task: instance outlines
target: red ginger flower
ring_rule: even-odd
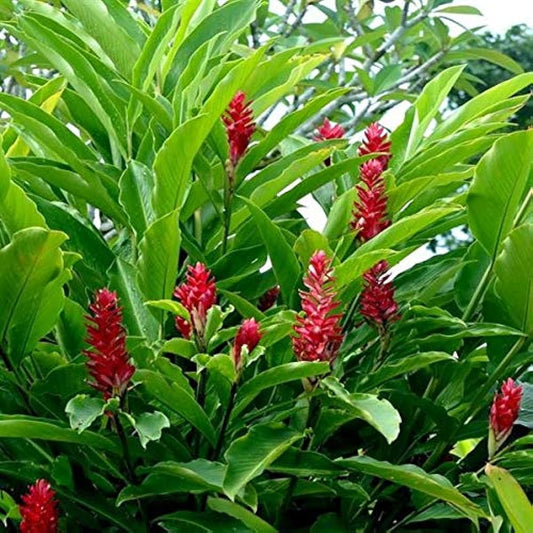
[[[22,520],[20,524],[20,529],[21,533],[57,533],[58,513],[57,507],[58,503],[55,499],[55,493],[48,482],[42,479],[38,479],[29,489],[28,493],[22,496],[22,503],[19,507]]]
[[[515,383],[510,377],[502,385],[500,394],[496,393],[490,411],[490,426],[496,440],[499,443],[503,442],[510,433],[515,422],[518,417],[522,399],[523,388]]]
[[[227,136],[229,145],[231,164],[235,167],[245,152],[250,142],[251,137],[255,131],[256,127],[253,118],[253,110],[250,108],[251,102],[246,102],[246,96],[242,91],[238,91],[230,103],[222,119],[226,127]]]
[[[246,345],[249,353],[253,351],[258,344],[262,336],[260,329],[260,324],[253,318],[244,320],[235,337],[233,352],[233,357],[236,370],[240,370],[242,363],[241,357],[243,345]]]
[[[334,125],[326,118],[325,118],[323,123],[317,130],[313,138],[316,141],[323,141],[327,140],[343,138],[345,134],[344,128],[338,124]]]
[[[363,277],[364,281],[364,287],[360,299],[360,311],[366,320],[377,327],[382,333],[386,330],[388,325],[396,321],[400,318],[398,311],[398,305],[395,300],[394,295],[395,290],[392,282],[387,281],[385,274],[388,268],[387,261],[380,261],[371,269],[364,273]]]
[[[179,286],[175,288],[174,295],[190,313],[192,324],[180,317],[176,317],[176,325],[185,339],[190,339],[193,329],[197,336],[202,337],[207,317],[207,312],[216,302],[216,287],[214,278],[211,276],[211,272],[204,264],[197,262],[195,266],[188,266],[188,271],[185,282]]]
[[[126,390],[130,380],[135,371],[135,367],[129,363],[129,356],[126,349],[126,335],[122,322],[122,308],[118,306],[117,294],[105,288],[97,291],[95,300],[90,306],[91,315],[86,318],[92,323],[87,326],[88,337],[87,341],[92,348],[83,352],[89,359],[87,367],[93,380],[89,385],[102,392],[105,400],[115,396],[122,396]]]
[[[334,279],[332,275],[331,260],[326,257],[325,251],[316,251],[310,259],[308,272],[303,281],[308,291],[300,291],[302,306],[305,316],[298,316],[294,328],[295,335],[292,339],[293,349],[298,361],[327,361],[332,363],[335,359],[343,339],[342,329],[340,325],[342,313],[331,313],[341,305],[336,299],[337,293],[334,287]]]
[[[376,122],[371,124],[365,129],[363,141],[359,147],[358,152],[360,156],[376,153],[386,153],[385,155],[381,155],[377,158],[382,165],[383,170],[387,169],[389,160],[392,156],[390,153],[391,144],[388,138],[388,134],[379,123]]]
[[[280,286],[275,286],[270,289],[263,294],[260,298],[257,306],[259,310],[264,311],[269,309],[274,306],[276,302],[280,292]]]
[[[361,178],[365,186],[358,185],[356,188],[359,196],[359,201],[354,203],[353,218],[351,226],[357,233],[357,238],[362,242],[366,242],[380,233],[390,225],[390,221],[387,216],[387,196],[385,192],[385,184],[381,175],[383,167],[379,159],[366,161],[361,167]]]

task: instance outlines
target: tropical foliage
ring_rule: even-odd
[[[533,325],[533,224],[531,206],[533,131],[508,131],[509,120],[527,101],[533,78],[503,56],[490,56],[517,71],[516,76],[472,98],[452,113],[442,113],[449,92],[466,81],[463,64],[433,71],[430,67],[459,61],[468,36],[450,39],[440,18],[471,9],[442,2],[403,2],[375,15],[367,1],[357,13],[326,10],[328,35],[301,18],[289,36],[278,25],[295,24],[299,15],[272,15],[265,5],[250,1],[168,0],[152,5],[114,0],[0,1],[5,36],[20,54],[8,67],[18,90],[0,93],[3,125],[0,188],[0,428],[1,509],[5,523],[25,531],[112,531],[328,531],[492,528],[496,531],[528,531],[533,519],[527,492],[533,484],[531,441],[533,386],[530,372]],[[427,242],[466,223],[475,242],[406,267]],[[411,102],[400,127],[390,133],[364,121],[399,100]],[[328,219],[322,232],[311,229],[298,206],[311,196]],[[336,89],[321,81],[324,73],[337,78]],[[349,137],[365,126],[361,143]],[[427,65],[443,42],[444,53]]]

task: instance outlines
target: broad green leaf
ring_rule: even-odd
[[[204,510],[205,511],[180,511],[162,516],[158,519],[169,533],[179,533],[184,530],[193,531],[200,533],[223,533],[227,532],[236,533],[252,533],[254,529],[251,529],[242,522],[227,515]]]
[[[499,103],[503,101],[524,88],[533,84],[533,72],[521,74],[490,88],[479,95],[470,100],[452,113],[452,115],[437,126],[432,134],[427,139],[428,142],[435,141],[453,133],[469,122],[478,117],[483,115],[495,102]]]
[[[333,398],[340,400],[342,406],[346,409],[367,422],[371,425],[384,436],[389,444],[399,437],[401,418],[397,410],[386,400],[380,399],[375,395],[356,393],[349,393],[337,379],[332,377],[328,377],[320,381],[321,385],[328,391]]]
[[[375,387],[389,380],[398,376],[406,376],[411,372],[426,368],[433,364],[443,361],[454,361],[454,359],[450,354],[443,352],[425,352],[411,355],[396,361],[386,362],[376,371],[369,375],[367,380],[363,380],[364,387],[370,389]]]
[[[179,212],[175,210],[160,218],[150,225],[146,231],[139,245],[138,274],[139,286],[145,298],[151,300],[170,299],[175,285],[181,240],[179,224]],[[159,318],[160,324],[162,319],[162,312],[156,312],[155,316]]]
[[[138,237],[142,236],[146,230],[155,219],[154,213],[150,202],[150,198],[153,187],[153,178],[149,169],[144,165],[136,161],[130,161],[127,168],[122,175],[119,182],[119,201],[124,209],[132,227],[135,231]]]
[[[484,48],[470,47],[463,50],[451,51],[447,54],[447,60],[452,62],[461,61],[461,62],[482,59],[499,66],[511,72],[516,75],[523,73],[524,71],[523,67],[517,62],[507,55],[494,49]]]
[[[144,388],[151,397],[180,415],[200,431],[213,446],[216,440],[215,431],[209,419],[202,408],[190,393],[189,391],[181,387],[177,382],[169,383],[161,374],[148,370],[137,370],[134,380],[142,382]]]
[[[204,459],[197,459],[187,463],[180,463],[172,461],[157,463],[148,469],[148,475],[139,486],[128,486],[119,495],[117,499],[117,505],[133,499],[142,498],[159,495],[194,492],[221,491],[226,467],[220,463],[211,462]]]
[[[399,484],[447,502],[473,520],[485,516],[481,508],[472,502],[457,490],[445,476],[434,474],[429,474],[419,467],[412,465],[395,465],[385,461],[379,461],[369,457],[358,456],[338,461],[341,466],[345,468],[384,479],[394,483]]]
[[[350,223],[353,217],[352,212],[354,208],[354,203],[358,197],[357,190],[353,187],[352,187],[337,198],[333,204],[328,216],[327,222],[323,232],[325,237],[330,240],[335,239],[347,233],[350,229]],[[391,212],[395,212],[391,207]]]
[[[233,441],[224,455],[228,465],[224,481],[224,491],[233,502],[238,493],[244,488],[247,483],[258,476],[274,461],[280,456],[295,442],[301,438],[302,434],[280,424],[266,424],[253,426],[246,435]]]
[[[324,455],[313,451],[304,451],[291,447],[284,454],[268,467],[268,470],[273,472],[298,476],[302,477],[311,476],[322,477],[339,476],[346,473],[346,470],[336,462]]]
[[[516,533],[528,533],[531,529],[533,522],[533,507],[524,491],[519,484],[510,473],[506,470],[490,464],[486,464],[485,471],[493,485],[499,500],[504,510]]]
[[[114,442],[99,434],[86,431],[81,434],[73,430],[54,421],[41,418],[21,416],[22,415],[0,415],[0,438],[13,438],[32,439],[70,443],[89,446],[119,453],[119,449]]]
[[[278,530],[252,512],[240,505],[222,498],[214,498],[210,497],[207,502],[207,506],[214,511],[226,514],[241,521],[257,533],[274,533]]]
[[[48,333],[53,326],[60,312],[64,297],[61,284],[65,282],[64,273],[63,257],[60,247],[67,237],[64,233],[53,232],[38,228],[29,228],[15,233],[10,244],[0,250],[0,262],[3,272],[0,282],[0,336],[0,342],[7,341],[9,353],[16,354],[17,361],[11,361],[14,365],[31,349],[38,339]],[[59,301],[55,316],[46,315],[43,298],[50,298],[52,306]],[[59,286],[56,282],[59,278],[62,282]]]
[[[152,300],[145,302],[145,305],[158,309],[164,310],[169,312],[176,316],[179,316],[189,321],[190,321],[190,315],[186,308],[180,303],[174,300]]]
[[[333,253],[331,252],[327,238],[317,231],[308,229],[302,232],[296,241],[293,248],[300,260],[300,263],[306,267],[309,263],[309,260],[315,251],[321,250],[325,251],[329,257],[333,257]]]
[[[513,230],[508,236],[503,243],[502,251],[495,261],[494,268],[496,275],[496,291],[506,306],[516,326],[529,335],[533,335],[533,269],[531,263],[533,255],[533,224],[525,224]]]
[[[290,303],[294,298],[296,289],[301,276],[301,270],[297,259],[293,251],[287,242],[282,232],[276,225],[265,213],[252,202],[243,198],[247,206],[265,245],[275,274],[285,302]]]
[[[158,411],[151,413],[144,413],[135,419],[135,428],[139,437],[142,446],[145,450],[149,441],[158,441],[161,437],[163,428],[170,428],[170,422],[164,414]]]
[[[69,417],[70,424],[71,428],[81,434],[85,430],[100,417],[104,414],[105,408],[105,401],[100,398],[94,398],[84,394],[80,394],[69,400],[65,408],[65,411]]]
[[[520,206],[531,183],[530,169],[532,164],[531,155],[533,151],[533,130],[512,133],[498,140],[491,149],[483,157],[476,166],[475,175],[467,196],[467,210],[470,229],[474,235],[493,260],[501,248],[501,244],[513,226]]]
[[[63,0],[63,4],[72,12],[85,28],[89,34],[93,36],[114,63],[118,71],[129,78],[137,58],[141,50],[133,35],[129,33],[137,23],[123,5],[115,0]],[[121,21],[127,21],[128,25],[122,26]],[[136,35],[142,34],[138,29]]]
[[[328,362],[313,362],[303,361],[284,364],[268,369],[245,382],[238,391],[236,398],[236,406],[233,412],[233,417],[237,417],[260,392],[268,388],[288,382],[322,375],[328,373],[330,369]]]

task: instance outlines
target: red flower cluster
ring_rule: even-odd
[[[503,383],[500,394],[496,393],[490,411],[490,427],[498,444],[503,442],[511,432],[513,425],[518,417],[522,399],[523,388],[515,383],[510,377]]]
[[[102,392],[105,400],[115,396],[121,397],[125,392],[131,378],[135,371],[135,367],[129,363],[129,356],[126,349],[126,335],[122,322],[122,308],[118,306],[117,294],[105,288],[97,291],[94,302],[89,306],[93,316],[86,316],[91,323],[87,326],[88,337],[87,341],[92,348],[83,352],[89,359],[87,366],[93,380],[89,385]]]
[[[174,295],[190,313],[191,323],[180,317],[176,317],[176,326],[179,330],[184,338],[190,339],[193,329],[197,336],[202,337],[205,326],[208,311],[216,302],[216,290],[215,281],[211,274],[204,264],[199,262],[194,266],[188,266],[188,271],[185,282],[179,286],[175,288]]]
[[[395,290],[393,284],[386,279],[386,273],[388,266],[387,261],[380,261],[371,269],[364,273],[363,277],[364,281],[364,287],[360,299],[360,311],[367,321],[377,326],[380,331],[384,332],[389,324],[393,323],[399,319],[398,306],[394,298],[394,294]]]
[[[256,127],[253,118],[253,113],[250,107],[251,102],[246,102],[246,96],[242,91],[238,91],[230,103],[225,115],[222,118],[225,125],[228,139],[230,154],[230,162],[234,168],[240,159],[244,154],[250,142],[251,137],[255,131]]]
[[[353,219],[351,224],[352,228],[357,232],[357,236],[361,242],[365,242],[376,236],[390,225],[390,221],[387,216],[387,197],[385,191],[385,184],[382,177],[383,167],[379,159],[375,159],[365,162],[360,169],[362,182],[364,183],[364,187],[360,185],[356,186],[359,198],[354,204]]]
[[[343,138],[345,134],[345,130],[339,124],[333,125],[326,117],[323,123],[317,130],[313,138],[316,141],[322,141]]]
[[[369,125],[364,132],[364,138],[358,150],[360,156],[377,153],[384,153],[377,157],[381,164],[384,171],[388,166],[388,163],[391,157],[392,157],[390,153],[391,143],[388,138],[387,132],[384,129],[380,124],[376,122]]]
[[[243,345],[246,345],[249,353],[253,351],[258,344],[262,336],[260,329],[260,324],[253,318],[244,320],[235,337],[233,352],[233,357],[236,370],[239,371],[242,365],[242,360],[241,358]]]
[[[266,311],[275,305],[278,297],[280,293],[280,286],[275,286],[264,293],[260,298],[258,302],[258,309],[262,311]]]
[[[21,533],[57,533],[58,517],[59,513],[57,507],[58,503],[55,499],[55,493],[48,482],[42,479],[38,479],[29,489],[28,493],[22,496],[22,503],[19,507],[22,520],[20,524],[20,529]]]
[[[299,361],[327,361],[332,363],[335,359],[343,339],[342,329],[340,325],[342,314],[332,312],[338,308],[339,304],[336,299],[337,295],[334,285],[333,271],[331,264],[324,251],[316,251],[310,259],[308,272],[303,281],[305,286],[310,290],[306,292],[300,291],[302,306],[305,316],[298,316],[294,329],[296,334],[292,339],[294,353]]]

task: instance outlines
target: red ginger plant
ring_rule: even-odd
[[[97,291],[94,302],[90,306],[91,315],[86,316],[90,323],[87,328],[88,336],[87,341],[91,348],[83,352],[89,359],[87,367],[93,380],[89,385],[102,392],[105,401],[113,397],[122,397],[126,391],[131,378],[135,372],[135,368],[129,361],[129,357],[126,347],[126,335],[122,322],[122,309],[118,304],[117,294],[105,288]]]
[[[251,107],[251,101],[246,102],[246,96],[244,92],[238,91],[231,101],[222,119],[225,125],[229,148],[229,160],[232,166],[235,167],[246,151],[249,145],[252,136],[256,128]]]
[[[265,292],[259,299],[257,306],[259,310],[264,311],[268,310],[275,305],[280,293],[280,286],[275,286]]]
[[[388,135],[384,128],[378,123],[374,122],[367,127],[364,133],[364,137],[363,141],[359,147],[358,152],[360,156],[379,153],[384,153],[376,158],[382,165],[383,170],[387,169],[389,160],[392,156],[390,152],[391,147],[391,143],[388,138]]]
[[[523,392],[523,388],[515,383],[512,378],[508,378],[502,385],[500,393],[496,392],[493,401],[490,411],[490,430],[491,434],[489,442],[493,439],[494,440],[490,456],[505,441],[511,432],[514,424],[518,417],[521,405]]]
[[[262,336],[260,329],[260,325],[254,318],[250,318],[243,321],[236,335],[232,352],[235,368],[238,373],[241,370],[243,362],[242,361],[242,350],[245,345],[247,346],[248,353],[252,352],[258,344]]]
[[[207,317],[207,313],[212,306],[216,304],[216,287],[214,278],[211,275],[211,271],[203,264],[198,262],[193,266],[188,266],[188,270],[185,282],[175,288],[174,295],[190,313],[191,323],[181,317],[176,317],[176,326],[184,338],[190,339],[194,331],[198,340],[202,342]]]
[[[388,326],[399,319],[398,306],[394,297],[395,290],[392,282],[387,281],[386,274],[388,267],[387,261],[380,261],[363,275],[364,283],[364,287],[360,297],[360,311],[364,318],[371,324],[375,326],[383,333],[387,330]]]
[[[55,497],[55,493],[51,488],[50,484],[44,479],[39,479],[34,484],[29,487],[28,493],[22,496],[22,503],[19,508],[22,519],[20,526],[21,533],[56,533],[57,531],[59,513],[57,507],[58,503]]]
[[[298,316],[293,329],[295,334],[292,338],[293,350],[298,361],[326,361],[333,364],[343,339],[343,335],[340,323],[343,313],[333,313],[339,306],[331,262],[324,251],[320,250],[314,253],[310,259],[308,272],[303,281],[309,291],[300,291],[303,312],[305,316]]]
[[[344,128],[338,124],[334,125],[325,117],[323,124],[319,127],[317,129],[313,138],[316,142],[328,140],[339,139],[344,138],[345,134]],[[324,162],[326,166],[330,166],[331,162],[331,157],[327,157]]]

